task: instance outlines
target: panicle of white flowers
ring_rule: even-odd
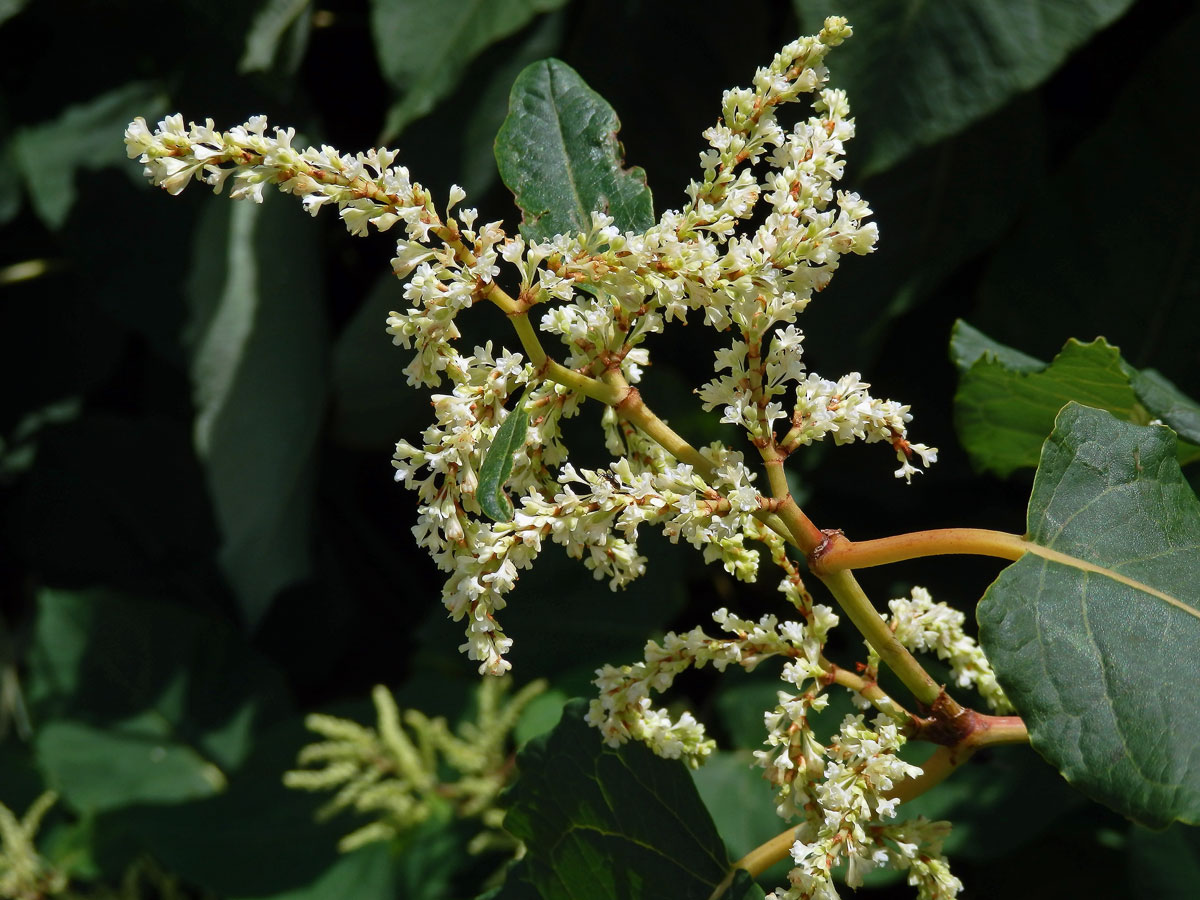
[[[610,747],[632,740],[640,740],[662,758],[681,758],[693,766],[699,766],[714,748],[714,742],[706,738],[704,727],[688,712],[673,722],[665,709],[654,709],[649,694],[665,692],[680,673],[691,667],[702,668],[710,662],[720,672],[732,663],[752,671],[762,660],[779,655],[790,659],[785,668],[800,674],[794,677],[820,679],[825,673],[820,660],[826,633],[838,619],[827,606],[814,606],[807,622],[779,622],[774,615],[765,615],[757,623],[737,617],[724,608],[713,613],[713,619],[730,637],[708,637],[700,627],[681,635],[669,631],[660,644],[652,640],[646,643],[644,661],[620,667],[606,665],[597,671],[594,683],[599,690],[599,698],[592,700],[586,720],[600,730]]]
[[[545,368],[489,343],[468,356],[456,346],[458,313],[490,297],[515,315],[545,304],[539,327],[566,346],[565,368],[581,378],[637,384],[650,360],[644,341],[671,321],[699,311],[707,325],[731,333],[731,345],[717,354],[716,378],[699,389],[703,406],[744,427],[757,447],[774,443],[783,454],[833,433],[835,442],[888,440],[903,462],[897,476],[911,478],[914,453],[928,466],[937,450],[907,441],[908,407],[871,398],[856,373],[830,383],[805,370],[796,315],[827,285],[842,255],[871,253],[878,235],[866,202],[833,186],[843,175],[845,144],[855,132],[844,92],[826,89],[825,55],[852,33],[844,18],[830,17],[818,35],[791,42],[754,76],[753,86],[724,93],[720,120],[704,133],[710,149],[701,154],[701,180],[690,183],[684,208],[665,212],[645,233],[620,232],[611,216],[596,211],[586,232],[527,243],[493,222],[476,227],[476,210],[455,210],[466,194],[454,185],[444,211],[386,148],[349,156],[330,147],[295,149],[293,129],[269,129],[263,116],[225,132],[169,115],[153,131],[139,118],[125,131],[128,154],[141,160],[148,179],[175,194],[197,179],[220,191],[228,180],[231,196],[261,202],[266,184],[299,196],[310,213],[334,206],[352,234],[404,225],[392,264],[409,305],[387,317],[393,342],[416,350],[405,371],[411,384],[451,387],[433,397],[436,420],[418,443],[398,442],[394,458],[397,480],[418,492],[421,518],[413,533],[448,576],[442,599],[453,619],[467,623],[464,648],[484,673],[502,674],[512,642],[495,621],[507,594],[549,537],[619,588],[645,570],[636,542],[640,523],[660,524],[673,541],[682,537],[743,581],[757,577],[758,553],[746,540],[773,540],[751,517],[765,507],[739,454],[717,447],[701,451],[713,470],[698,474],[607,408],[602,423],[606,447],[618,460],[605,473],[568,469],[559,423],[579,410],[579,392],[546,379]],[[505,487],[519,497],[511,523],[485,521],[477,494],[481,467],[518,390],[530,422]],[[778,108],[813,94],[812,115],[787,130],[776,120]],[[496,286],[504,262],[520,281],[515,301]]]
[[[347,852],[374,841],[389,840],[432,816],[436,810],[449,804],[458,818],[478,818],[487,830],[475,844],[495,843],[504,813],[495,803],[510,774],[508,738],[526,704],[545,689],[545,681],[533,682],[502,703],[510,686],[507,679],[485,679],[478,688],[476,716],[453,733],[443,718],[431,719],[414,709],[400,711],[388,689],[377,685],[372,694],[377,716],[377,728],[368,728],[349,720],[321,714],[308,715],[305,725],[326,740],[304,746],[297,757],[298,768],[283,775],[286,786],[309,791],[337,791],[318,814],[323,819],[349,808],[376,818],[340,840],[338,849]],[[443,780],[446,767],[458,773],[454,780]]]
[[[812,783],[808,790],[814,802],[803,810],[807,820],[797,828],[797,838],[790,852],[795,865],[788,874],[789,886],[768,894],[768,900],[836,900],[839,896],[832,874],[834,867],[846,863],[845,883],[858,888],[867,872],[883,866],[909,871],[909,883],[919,887],[919,898],[945,900],[956,896],[961,884],[950,873],[940,851],[949,823],[930,823],[922,819],[898,824],[884,824],[883,820],[895,817],[896,800],[884,796],[904,779],[917,776],[922,770],[901,760],[896,754],[906,740],[894,722],[881,716],[868,726],[861,715],[848,715],[830,746],[824,749],[825,767],[820,780]]]
[[[948,663],[958,686],[976,689],[994,711],[1001,713],[1014,712],[1011,703],[998,683],[991,665],[975,640],[964,632],[965,614],[943,603],[934,602],[927,588],[913,587],[908,598],[897,598],[889,600],[890,616],[885,616],[900,643],[911,651],[935,653],[938,658]],[[872,655],[872,664],[877,663],[877,657]]]
[[[8,807],[0,802],[0,896],[20,900],[46,897],[66,890],[68,882],[67,876],[38,853],[35,842],[36,834],[45,815],[57,800],[57,794],[47,791],[35,800],[23,817],[19,819]]]
[[[465,208],[456,219],[450,213],[466,196],[460,186],[452,185],[444,217],[439,215],[431,195],[417,182],[411,180],[407,167],[393,165],[397,152],[383,147],[352,156],[327,145],[294,149],[295,128],[269,130],[265,116],[256,116],[229,131],[217,132],[211,119],[185,126],[181,114],[164,117],[153,132],[140,116],[125,131],[127,154],[143,163],[146,177],[172,194],[180,194],[193,179],[207,183],[219,194],[228,180],[231,197],[261,203],[267,184],[300,197],[305,209],[314,216],[326,204],[336,208],[350,233],[364,236],[372,226],[383,232],[402,222],[407,238],[399,239],[392,270],[402,279],[417,270],[406,288],[405,298],[418,304],[403,313],[393,313],[388,330],[396,344],[417,347],[418,353],[405,371],[411,384],[437,386],[441,373],[457,355],[451,342],[460,336],[453,317],[491,289],[496,273],[497,245],[504,236],[498,222],[473,229],[477,211]],[[438,246],[427,246],[433,237]]]
[[[908,407],[870,397],[856,372],[834,383],[807,372],[802,360],[802,333],[792,324],[814,294],[827,285],[843,254],[872,252],[877,236],[876,225],[864,221],[872,211],[857,194],[833,190],[843,173],[844,142],[853,136],[854,126],[844,92],[825,89],[824,55],[851,33],[844,19],[830,18],[820,36],[799,39],[781,50],[771,65],[757,72],[753,88],[725,92],[722,119],[704,133],[711,149],[700,155],[705,180],[690,185],[685,209],[665,212],[657,224],[642,234],[620,233],[609,217],[596,214],[588,233],[562,236],[530,247],[530,263],[546,265],[535,278],[529,265],[523,269],[522,293],[530,302],[569,301],[551,308],[542,318],[541,329],[559,335],[570,352],[569,365],[581,370],[621,359],[672,319],[686,321],[689,310],[702,310],[705,323],[721,331],[734,330],[731,346],[716,353],[716,377],[699,390],[704,409],[722,408],[722,420],[743,426],[756,443],[766,444],[778,421],[788,427],[778,444],[785,452],[833,433],[837,442],[887,440],[903,463],[896,476],[911,479],[914,452],[925,466],[936,460],[936,449],[907,442]],[[776,120],[777,106],[817,92],[813,116],[786,133]],[[738,235],[737,224],[755,214],[761,199],[770,205],[764,222],[748,235]],[[764,161],[767,170],[757,178],[751,168]],[[588,292],[575,291],[576,284],[588,285]]]

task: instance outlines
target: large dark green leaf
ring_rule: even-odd
[[[1102,411],[1070,403],[1060,414],[1043,451],[1028,509],[1029,552],[1003,572],[985,594],[978,611],[981,641],[1006,691],[1028,724],[1032,745],[1084,793],[1153,828],[1175,821],[1200,822],[1200,680],[1195,666],[1200,650],[1200,506],[1176,463],[1175,435],[1166,427],[1129,425]]]
[[[960,320],[951,336],[951,356],[962,373],[955,399],[955,417],[960,440],[978,467],[1004,476],[1019,468],[1036,466],[1044,440],[1052,428],[1056,414],[1069,400],[1109,411],[1125,420],[1144,425],[1156,417],[1170,424],[1178,423],[1197,436],[1197,409],[1194,403],[1156,372],[1140,373],[1122,359],[1119,350],[1100,338],[1085,345],[1071,338],[1050,364],[1045,364],[992,340]],[[1191,461],[1199,451],[1192,444],[1179,444],[1181,462]]]
[[[169,602],[152,602],[101,591],[44,590],[38,598],[38,617],[29,659],[28,700],[39,727],[36,738],[37,759],[50,785],[60,790],[76,810],[94,812],[145,802],[175,802],[211,795],[224,788],[228,773],[237,769],[249,751],[254,728],[280,715],[288,704],[276,675],[241,646],[238,635],[216,621]]]
[[[504,827],[527,844],[528,878],[545,900],[596,900],[658,898],[668,889],[671,898],[705,900],[728,873],[727,853],[683,763],[658,758],[642,745],[632,744],[613,749],[605,745],[598,731],[585,723],[586,702],[578,699],[567,706],[560,723],[550,735],[530,741],[518,758],[519,777],[506,796],[510,808]],[[726,895],[735,898],[743,896],[744,881]]]
[[[517,31],[538,14],[560,8],[567,0],[462,0],[452,3],[431,3],[426,0],[371,0],[371,29],[380,66],[386,80],[402,96],[388,114],[381,140],[390,141],[412,121],[426,114],[456,86],[477,54],[491,44]]]
[[[852,0],[792,0],[804,33],[816,33],[826,15],[847,16],[856,35],[831,55],[832,85],[847,89],[865,147],[857,162],[869,172],[883,171],[919,147],[929,145],[956,132],[1046,79],[1070,54],[1125,11],[1133,0],[1080,0],[1070,3],[1045,3],[1038,0]]]
[[[518,77],[509,96],[509,112],[496,139],[496,157],[502,180],[513,193],[525,216],[520,230],[529,239],[545,239],[558,234],[588,231],[594,210],[610,214],[619,229],[641,231],[653,224],[652,197],[641,168],[625,169],[618,139],[619,122],[614,111],[601,96],[589,88],[576,71],[557,59],[549,59],[528,66]]]
[[[170,722],[153,710],[143,715],[106,729],[69,721],[51,721],[38,730],[36,748],[39,764],[47,775],[47,782],[64,796],[76,810],[82,813],[94,813],[144,802],[173,803],[196,799],[218,793],[226,787],[227,780],[223,772],[193,748],[179,741]]]
[[[208,485],[223,538],[220,560],[251,627],[258,622],[279,590],[309,575],[315,448],[325,406],[327,351],[317,247],[318,232],[296,206],[272,196],[262,206],[247,202],[209,204],[199,231],[189,284],[191,372],[197,410],[194,431],[195,448],[206,470]]]
[[[155,85],[145,82],[133,82],[86,102],[68,107],[53,120],[18,130],[13,139],[11,152],[25,183],[34,211],[47,226],[58,229],[64,222],[76,198],[75,177],[77,170],[93,170],[107,166],[118,165],[135,176],[137,171],[128,161],[119,135],[136,114],[152,119],[164,110],[168,101]]]

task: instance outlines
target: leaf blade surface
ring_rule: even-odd
[[[1028,508],[1029,539],[1039,546],[1003,571],[979,605],[980,638],[999,679],[1029,726],[1031,744],[1084,793],[1151,827],[1200,820],[1200,697],[1194,661],[1200,658],[1200,508],[1175,459],[1175,437],[1167,428],[1131,426],[1104,412],[1071,403],[1061,412],[1044,450]]]

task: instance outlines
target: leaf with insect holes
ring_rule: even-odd
[[[498,428],[481,466],[477,496],[482,511],[492,520],[498,522],[507,522],[513,520],[514,506],[503,489],[512,469],[514,454],[524,446],[529,420],[522,397]]]

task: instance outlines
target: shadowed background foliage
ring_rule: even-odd
[[[954,524],[1022,531],[1031,473],[978,474],[955,444],[950,329],[958,317],[1042,360],[1072,338],[1107,337],[1135,367],[1154,366],[1193,396],[1200,390],[1200,187],[1194,158],[1200,15],[1184,0],[1092,0],[1061,5],[1027,0],[820,0],[671,3],[577,0],[174,3],[0,1],[0,537],[1,801],[20,812],[47,786],[62,793],[40,845],[89,891],[149,855],[193,896],[303,900],[474,897],[496,862],[463,854],[468,834],[448,822],[338,861],[334,846],[344,823],[312,825],[316,800],[284,790],[279,779],[304,741],[303,713],[322,708],[368,717],[367,694],[379,682],[427,713],[458,717],[476,676],[439,601],[439,573],[413,546],[414,498],[392,482],[389,456],[397,438],[415,439],[430,418],[428,398],[404,385],[405,351],[391,347],[382,320],[403,298],[387,267],[395,236],[350,237],[331,214],[310,221],[293,200],[271,195],[261,208],[214,199],[198,184],[176,199],[146,187],[120,140],[128,120],[177,112],[227,128],[257,113],[347,153],[386,142],[437,197],[460,182],[485,220],[518,219],[491,152],[513,81],[527,64],[551,55],[566,61],[618,112],[627,162],[645,169],[657,212],[680,203],[724,88],[746,83],[781,45],[833,13],[847,15],[858,34],[829,57],[833,85],[847,88],[859,124],[843,185],[869,199],[882,233],[878,253],[850,261],[804,316],[808,365],[830,378],[852,370],[914,408],[913,439],[941,447],[940,462],[910,488],[891,479],[888,451],[859,446],[795,456],[795,482],[814,521],[860,538]],[[1074,796],[1044,764],[997,753],[962,774],[922,811],[960,823],[948,850],[970,897],[1170,896],[1199,865],[1194,831],[1151,835]],[[702,624],[719,604],[753,617],[778,606],[772,584],[739,586],[683,549],[652,539],[648,576],[617,595],[553,552],[524,577],[505,615],[518,682],[546,675],[563,697],[587,695],[595,666],[638,659],[647,635]],[[710,372],[707,334],[655,344],[644,395],[693,444],[733,435],[701,414],[691,392]],[[735,857],[779,830],[766,790],[733,752],[698,775],[702,794]],[[758,745],[772,680],[703,673],[683,683],[722,744],[743,755]],[[879,601],[919,584],[969,611],[999,568],[987,561],[949,561],[863,574]],[[502,316],[487,308],[469,321],[466,339],[508,338]],[[602,446],[593,409],[577,428],[583,459]],[[908,887],[882,885],[877,896],[909,896]]]

